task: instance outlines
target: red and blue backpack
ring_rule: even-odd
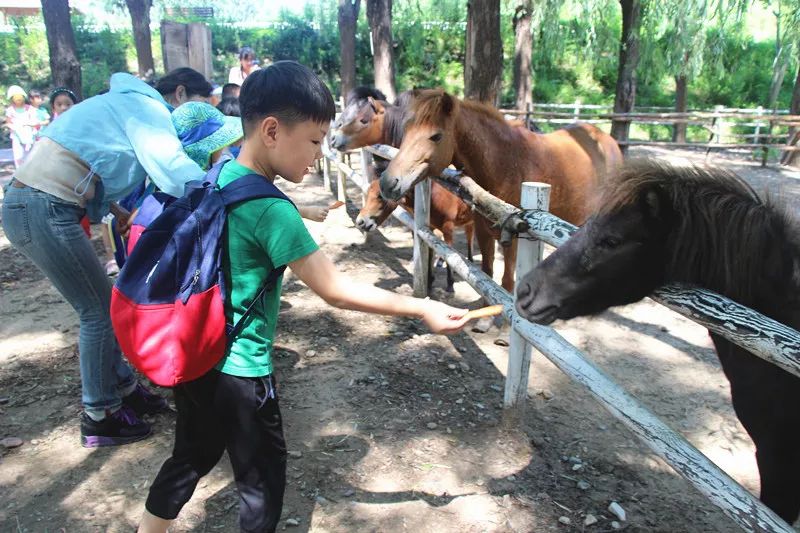
[[[215,184],[223,163],[211,168],[204,181],[189,184],[185,195],[171,203],[147,226],[120,273],[112,292],[111,315],[113,327],[123,353],[136,368],[157,385],[170,387],[199,378],[215,366],[221,359],[230,343],[239,332],[253,307],[274,284],[286,268],[282,266],[270,272],[264,284],[236,324],[226,323],[224,303],[228,295],[222,266],[224,229],[228,209],[235,204],[257,198],[278,198],[290,201],[280,190],[262,176],[254,174],[243,176],[221,188]]]

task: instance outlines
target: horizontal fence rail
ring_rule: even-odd
[[[503,305],[503,314],[510,322],[514,331],[543,354],[571,379],[581,384],[613,415],[745,531],[795,533],[795,530],[712,462],[683,437],[671,429],[604,373],[581,352],[550,327],[533,324],[516,314],[513,297],[478,267],[435,236],[429,227],[415,227],[415,219],[399,206],[392,215],[406,226],[447,262],[450,268],[490,303]],[[575,231],[575,227],[545,212],[531,212],[529,222],[534,227],[541,222],[545,230],[531,235],[546,242],[561,244]],[[329,166],[333,163],[341,177],[348,177],[365,192],[368,186],[365,177],[346,165],[335,152],[325,149],[325,173],[330,174]],[[378,146],[368,150],[385,158],[390,147]],[[452,180],[445,179],[440,182],[452,190]],[[472,194],[459,189],[469,202]]]
[[[762,152],[762,163],[765,164],[769,148],[788,153],[800,151],[800,146],[793,144],[790,136],[795,129],[800,128],[800,115],[792,115],[786,110],[771,111],[761,107],[754,109],[736,109],[719,106],[712,110],[696,110],[676,113],[672,108],[647,107],[637,108],[627,113],[614,113],[612,106],[583,104],[576,101],[574,104],[553,104],[535,103],[528,109],[499,109],[507,117],[524,117],[527,121],[553,125],[559,127],[572,123],[607,124],[613,121],[674,127],[681,125],[691,126],[705,132],[706,140],[679,140],[627,139],[617,141],[624,146],[652,146],[689,147],[720,150],[744,149]]]

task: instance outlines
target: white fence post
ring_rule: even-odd
[[[330,175],[331,173],[331,163],[329,157],[324,157],[323,166],[323,184],[324,188],[328,191],[332,191]]]
[[[509,422],[515,422],[520,420],[526,403],[531,353],[531,345],[512,327],[510,331],[507,373],[505,382],[504,401],[504,418]],[[543,252],[543,242],[539,240],[518,239],[515,278],[517,283],[542,260]],[[524,209],[537,209],[545,211],[549,210],[549,200],[551,188],[550,184],[525,182],[522,185],[520,206]],[[513,298],[516,302],[516,291]]]
[[[414,297],[426,297],[428,293],[428,282],[430,274],[430,258],[431,250],[419,236],[416,230],[429,227],[430,221],[430,206],[431,188],[430,179],[424,179],[414,188],[414,223],[415,231],[414,236],[413,259],[414,264],[413,283]]]
[[[581,104],[581,99],[579,98],[575,101],[574,105],[573,118],[573,122],[579,122],[580,120]]]

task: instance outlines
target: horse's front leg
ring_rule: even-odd
[[[503,248],[504,256],[504,270],[502,280],[502,287],[513,294],[515,282],[515,274],[517,250],[517,238],[514,238],[510,246]]]
[[[495,240],[491,232],[488,221],[477,213],[474,218],[475,222],[475,229],[482,258],[482,271],[492,278],[493,276],[493,267],[495,248]],[[473,325],[472,330],[477,332],[484,333],[488,331],[492,325],[492,318],[482,318]],[[482,300],[484,306],[486,304],[485,300]]]
[[[450,221],[443,224],[441,228],[444,242],[452,248],[454,240],[454,223]],[[450,265],[446,264],[447,281],[446,292],[449,293],[454,293],[454,279]]]

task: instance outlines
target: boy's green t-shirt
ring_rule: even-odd
[[[270,198],[249,200],[236,205],[228,211],[224,242],[223,268],[229,295],[225,303],[226,319],[233,324],[237,322],[252,301],[272,269],[299,259],[317,250],[318,246],[309,233],[296,209],[286,200]],[[272,373],[272,347],[279,310],[282,276],[273,289],[264,294],[261,302],[255,305],[240,332],[216,368],[223,373],[244,377],[264,376]],[[224,165],[217,180],[218,185],[222,187],[245,175],[258,173],[233,160]]]

